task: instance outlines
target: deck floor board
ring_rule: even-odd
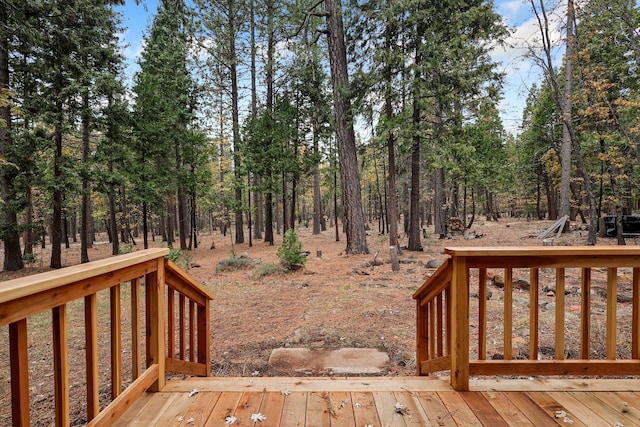
[[[453,391],[444,380],[402,377],[397,378],[235,378],[220,378],[171,380],[162,392],[145,394],[113,425],[118,426],[144,425],[181,426],[199,426],[253,425],[261,427],[388,427],[479,425],[502,426],[542,426],[567,425],[557,414],[565,413],[574,426],[622,425],[640,427],[640,381],[610,381],[610,391],[603,382],[561,381],[484,382],[484,389],[476,383],[469,392]],[[250,418],[255,414],[262,414],[266,419],[255,423]],[[199,392],[189,397],[190,392],[195,389]]]

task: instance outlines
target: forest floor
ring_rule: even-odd
[[[388,237],[373,231],[368,232],[369,255],[347,255],[344,251],[346,244],[344,235],[336,242],[334,229],[330,228],[319,235],[312,235],[311,228],[298,229],[303,249],[310,252],[306,266],[298,271],[258,276],[265,263],[278,263],[276,252],[282,241],[282,236],[277,234],[275,246],[270,246],[261,240],[232,246],[232,237],[218,232],[200,235],[198,248],[184,253],[180,263],[215,296],[211,312],[211,348],[212,374],[218,376],[244,376],[331,375],[326,372],[286,372],[269,365],[268,360],[272,349],[284,347],[303,347],[313,349],[333,349],[351,347],[379,349],[389,355],[390,361],[384,370],[384,375],[415,375],[415,303],[411,296],[435,269],[427,266],[431,260],[445,260],[444,247],[469,246],[542,246],[542,241],[535,237],[551,225],[554,221],[531,221],[512,219],[487,222],[476,221],[472,229],[482,238],[468,240],[460,236],[444,239],[432,237],[423,240],[424,252],[401,251],[401,272],[393,273],[389,261]],[[52,368],[47,365],[51,350],[50,315],[45,313],[29,321],[30,378],[34,424],[48,426],[44,413],[51,409]],[[10,424],[10,385],[7,326],[0,329],[0,425]],[[521,310],[515,309],[514,330],[515,355],[526,356],[528,345],[528,291],[514,290],[514,304],[524,306]],[[553,352],[554,297],[551,292],[540,289],[540,301],[548,310],[540,310],[541,353]],[[571,331],[579,331],[579,292],[572,292],[567,297],[567,352],[579,351]],[[49,251],[38,249],[35,262],[18,273],[2,273],[0,279],[5,280],[47,270]],[[606,299],[595,296],[592,323],[597,334],[604,330]],[[489,319],[502,316],[502,290],[491,286],[493,297],[488,301]],[[219,263],[233,256],[245,255],[257,263],[242,269],[222,268]],[[586,231],[576,230],[555,240],[555,245],[583,245],[586,240]],[[488,349],[491,355],[500,353],[501,321],[488,326],[491,342]],[[92,261],[109,256],[112,246],[102,239],[88,253]],[[63,264],[72,265],[79,261],[79,244],[72,244],[70,249],[63,249]],[[77,349],[79,360],[83,359],[83,333],[78,333],[78,340],[70,333],[70,358]],[[82,395],[83,370],[75,369],[71,374],[71,388]],[[579,271],[568,273],[567,288],[580,287]],[[605,287],[606,274],[594,275],[594,286]],[[630,304],[619,305],[619,317],[630,317]],[[99,335],[109,339],[109,323],[100,323]],[[620,292],[629,292],[630,279],[619,282]],[[615,245],[615,239],[598,239],[598,245]],[[370,266],[375,256],[383,265]],[[127,366],[127,354],[123,351],[123,366]],[[82,307],[75,308],[81,319]],[[70,322],[74,322],[74,313],[69,313]],[[401,240],[401,247],[407,244],[406,237]],[[108,383],[100,385],[108,393]],[[157,239],[151,246],[162,246]],[[638,244],[632,238],[626,244]],[[82,418],[80,408],[75,415]],[[139,250],[140,243],[132,249]]]

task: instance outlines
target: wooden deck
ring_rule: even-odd
[[[183,380],[170,380],[161,392],[144,394],[119,420],[117,426],[224,426],[228,417],[236,417],[235,425],[267,427],[287,426],[342,426],[355,427],[484,425],[489,426],[516,425],[521,426],[640,426],[640,379],[624,380],[476,380],[471,382],[470,391],[458,392],[452,389],[447,378],[424,377],[305,378],[243,378],[198,378]],[[256,422],[251,420],[253,414],[261,414],[266,419]]]

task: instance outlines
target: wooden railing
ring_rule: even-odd
[[[84,302],[84,343],[86,362],[86,420],[90,426],[110,425],[147,390],[158,391],[163,388],[167,373],[173,373],[206,376],[210,375],[210,338],[209,311],[211,294],[173,263],[165,259],[168,249],[150,249],[116,257],[0,283],[0,326],[9,325],[12,417],[14,426],[28,426],[30,422],[29,356],[27,319],[51,309],[54,378],[55,426],[66,426],[70,424],[70,386],[69,382],[68,305],[77,300]],[[110,343],[108,350],[98,339],[98,306],[101,299],[107,299],[107,295],[97,296],[100,291],[108,292]],[[123,351],[122,324],[125,316],[130,320],[130,328],[131,382],[126,388],[123,384],[122,355]],[[105,359],[110,361],[111,399],[101,411],[100,400],[99,370]],[[121,291],[128,281],[130,289],[130,315],[123,316]],[[178,317],[178,345],[176,345],[176,317]],[[146,304],[141,304],[142,292]],[[143,370],[142,363],[143,355],[146,363]],[[176,292],[178,310],[176,314]]]
[[[450,370],[451,385],[458,390],[468,390],[470,376],[617,376],[640,375],[640,248],[619,246],[591,247],[496,247],[448,248],[444,250],[450,257],[414,294],[417,304],[417,373],[424,376],[437,371]],[[552,356],[541,357],[541,306],[539,295],[544,286],[551,290],[544,294],[553,295],[555,305],[552,325],[544,330],[544,336],[552,332]],[[601,275],[606,284],[606,311],[604,331],[597,330],[592,324],[593,307],[592,288],[596,275]],[[488,293],[487,280],[490,274],[503,273],[504,291],[501,312],[488,315],[487,300]],[[578,328],[568,331],[566,294],[569,268],[575,272],[579,305],[570,307],[573,318],[579,312]],[[631,274],[630,314],[623,319],[617,304],[619,279],[627,272]],[[521,282],[513,275],[525,273],[529,287],[527,305],[520,304],[514,313],[514,284]],[[514,354],[514,317],[519,318],[518,331],[520,340],[528,335],[528,355],[526,359]],[[576,336],[578,349],[570,353],[565,338],[569,333]],[[602,357],[596,358],[592,347],[603,342],[604,346]],[[488,342],[488,323],[501,334]],[[628,358],[620,358],[619,346],[628,347]],[[495,357],[487,358],[489,344],[496,346]],[[470,290],[477,290],[476,298],[470,298]],[[623,339],[622,328],[627,332]]]

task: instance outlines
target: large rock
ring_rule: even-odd
[[[389,361],[388,355],[375,349],[363,348],[346,348],[335,350],[313,350],[306,348],[277,348],[272,351],[269,360],[269,364],[278,370],[299,372],[309,374],[333,373],[343,375],[349,375],[366,374],[370,375],[383,373],[383,368]]]

